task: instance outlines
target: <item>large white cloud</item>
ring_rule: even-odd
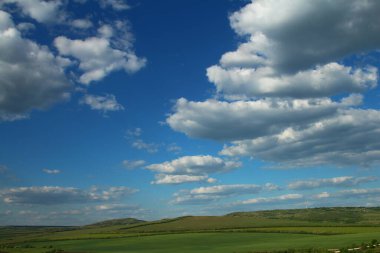
[[[177,159],[171,161],[167,161],[159,164],[152,164],[145,167],[145,168],[154,172],[159,173],[155,176],[156,180],[151,183],[158,184],[176,184],[194,182],[200,182],[205,181],[211,183],[215,182],[215,179],[209,177],[208,174],[217,173],[221,173],[230,171],[236,169],[241,166],[241,163],[236,161],[225,160],[221,158],[207,155],[208,156],[184,156]]]
[[[173,129],[192,137],[233,142],[226,144],[220,154],[231,156],[246,156],[271,163],[270,167],[290,167],[324,165],[369,167],[378,164],[380,151],[379,126],[380,112],[361,103],[367,99],[361,94],[377,87],[378,79],[378,68],[367,64],[366,55],[377,51],[380,47],[380,31],[379,20],[380,2],[373,0],[364,1],[344,0],[331,1],[327,0],[314,1],[300,0],[254,0],[230,16],[231,26],[245,41],[238,46],[237,50],[225,53],[217,64],[207,69],[208,79],[216,85],[216,98],[198,102],[188,101],[182,98],[177,101],[173,113],[168,116],[167,123]],[[339,102],[340,97],[346,97]]]
[[[293,97],[298,98],[321,97],[339,94],[349,92],[361,92],[377,86],[377,68],[373,67],[368,67],[361,69],[354,69],[351,67],[347,67],[337,63],[330,63],[322,66],[318,66],[314,69],[297,72],[296,74],[285,74],[277,75],[274,69],[268,67],[256,68],[232,68],[226,69],[219,66],[213,66],[207,69],[207,73],[209,80],[215,84],[218,92],[223,93],[228,99],[244,99],[263,96],[270,97]]]
[[[301,127],[320,119],[332,116],[336,114],[339,108],[360,104],[361,100],[361,96],[355,95],[344,99],[339,103],[327,98],[319,99],[299,99],[295,100],[287,99],[263,99],[255,101],[246,101],[224,102],[211,99],[203,102],[192,102],[182,98],[178,100],[174,109],[174,113],[167,118],[167,122],[171,128],[184,133],[191,137],[195,137],[219,140],[234,140],[254,138],[268,135],[279,132],[290,126]]]
[[[340,0],[334,1],[324,0],[316,1],[294,0],[290,3],[286,0],[255,0],[230,16],[231,26],[239,34],[252,36],[251,40],[253,44],[248,56],[260,58],[256,62],[264,61],[266,66],[271,66],[281,72],[294,72],[307,69],[317,65],[339,60],[349,55],[366,52],[370,50],[378,49],[380,44],[380,29],[378,25],[379,19],[380,3],[375,0],[362,1],[348,0]],[[238,62],[237,56],[229,57]],[[232,62],[225,59],[225,64]],[[246,63],[246,59],[241,62]]]
[[[0,10],[0,121],[14,120],[26,117],[28,112],[33,109],[45,109],[57,102],[65,100],[70,97],[69,92],[71,86],[64,73],[64,67],[67,63],[67,60],[59,57],[55,57],[47,47],[41,46],[30,40],[23,38],[15,26],[9,14]]]
[[[288,128],[281,133],[257,138],[233,142],[232,146],[226,146],[220,153],[224,155],[245,155],[268,161],[278,162],[285,166],[303,166],[326,165],[332,164],[340,166],[355,166],[368,167],[380,163],[380,111],[374,110],[369,110],[352,109],[350,110],[343,110],[336,116],[319,121],[317,121],[304,129]]]

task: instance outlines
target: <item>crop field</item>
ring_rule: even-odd
[[[246,213],[236,213],[223,216],[190,216],[147,222],[131,219],[108,221],[87,226],[79,227],[6,227],[0,228],[0,252],[17,253],[52,253],[56,252],[95,253],[111,252],[118,253],[143,253],[148,252],[159,253],[182,252],[186,253],[201,252],[239,253],[260,252],[277,252],[295,248],[299,252],[308,252],[308,249],[315,249],[309,252],[327,252],[328,249],[347,248],[370,242],[375,239],[380,241],[380,208],[319,208],[317,209],[282,210]],[[369,252],[380,252],[376,247]]]

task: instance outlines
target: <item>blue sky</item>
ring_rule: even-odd
[[[377,1],[306,1],[258,0],[254,1],[224,0],[147,1],[143,0],[53,0],[4,0],[0,5],[0,225],[78,225],[111,218],[132,217],[148,220],[185,215],[218,215],[234,211],[329,206],[379,206],[380,119],[378,79],[380,32],[378,13],[380,5]]]

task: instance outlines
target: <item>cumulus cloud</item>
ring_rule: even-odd
[[[52,23],[57,21],[57,19],[60,15],[59,11],[61,6],[63,5],[63,1],[59,0],[48,0],[50,1],[42,0],[3,0],[0,4],[0,6],[10,4],[16,4],[21,10],[23,14],[29,16],[37,21],[41,23]]]
[[[45,109],[57,102],[66,100],[70,97],[69,93],[71,86],[64,73],[64,67],[68,60],[60,57],[55,57],[47,47],[41,46],[30,40],[23,38],[15,26],[9,14],[0,10],[0,95],[0,121],[10,121],[25,118],[32,109]]]
[[[380,151],[379,127],[379,111],[371,109],[362,104],[364,96],[356,93],[363,93],[376,87],[378,82],[378,68],[357,60],[364,55],[378,50],[380,43],[380,26],[377,26],[380,3],[374,0],[361,2],[340,0],[332,2],[327,0],[315,1],[294,0],[291,5],[285,0],[254,0],[230,16],[231,27],[245,40],[236,50],[224,54],[217,65],[207,68],[207,76],[216,86],[216,98],[198,102],[179,99],[174,107],[174,112],[169,115],[166,121],[171,128],[192,137],[233,142],[224,146],[220,154],[230,156],[247,156],[274,164],[274,167],[290,167],[325,165],[370,167],[378,164]],[[336,98],[347,96],[340,101]]]
[[[230,171],[238,168],[241,166],[241,162],[227,160],[217,157],[207,155],[205,156],[184,156],[174,160],[158,164],[152,164],[145,167],[147,169],[157,173],[156,180],[151,183],[160,184],[175,184],[193,182],[198,182],[205,181],[213,184],[216,180],[208,176],[208,174],[215,173],[221,173]]]
[[[86,94],[80,101],[79,103],[82,104],[88,105],[93,110],[98,110],[103,112],[104,113],[111,111],[117,111],[124,110],[124,107],[120,104],[117,101],[114,95],[110,94],[106,94],[105,96],[101,96],[95,95]]]
[[[156,172],[169,174],[192,175],[196,175],[208,173],[225,172],[235,169],[241,166],[240,162],[224,160],[221,158],[207,155],[205,156],[184,156],[174,160],[158,164],[154,164],[146,166],[146,169]]]
[[[286,195],[282,195],[273,197],[263,197],[250,199],[236,202],[235,204],[238,205],[245,205],[264,204],[274,204],[280,202],[286,202],[290,201],[299,200],[303,198],[303,195],[299,194],[284,194]]]
[[[341,176],[343,177],[325,178],[321,179],[305,180],[296,181],[289,184],[288,183],[288,188],[294,190],[303,190],[319,188],[326,187],[350,187],[355,186],[359,184],[371,182],[378,181],[378,178],[374,177],[357,177],[357,178],[350,176]]]
[[[297,72],[296,74],[292,75],[287,74],[277,75],[273,69],[268,67],[256,68],[235,68],[225,69],[219,66],[213,66],[207,69],[207,73],[209,80],[215,84],[218,92],[225,94],[226,97],[232,99],[244,99],[263,96],[270,97],[287,97],[304,98],[330,96],[348,92],[361,92],[373,88],[377,86],[378,77],[377,68],[371,66],[361,69],[355,69],[336,63],[330,63],[322,66],[318,66],[314,69]]]
[[[279,132],[290,126],[304,126],[316,120],[335,115],[339,108],[343,108],[352,105],[356,105],[361,103],[361,95],[355,95],[345,99],[340,102],[335,102],[328,98],[314,99],[262,99],[254,101],[243,101],[227,102],[210,99],[203,102],[192,102],[182,98],[178,100],[174,109],[174,113],[167,118],[167,122],[171,128],[184,133],[192,137],[220,140],[234,140],[254,138],[268,135]]]
[[[127,187],[111,187],[107,189],[103,189],[93,188],[89,190],[85,190],[69,187],[47,186],[38,187],[35,186],[31,187],[23,187],[11,188],[0,190],[0,196],[6,204],[25,204],[48,205],[86,203],[96,201],[106,201],[116,199],[135,193],[138,190]]]
[[[377,49],[380,42],[380,27],[376,25],[378,21],[378,13],[380,9],[380,2],[373,0],[360,2],[352,0],[348,1],[340,0],[331,2],[327,0],[310,2],[301,0],[293,1],[291,5],[287,0],[255,0],[230,16],[231,27],[239,34],[251,36],[250,43],[251,48],[245,51],[248,56],[238,58],[240,54],[225,56],[224,64],[235,63],[250,63],[256,65],[263,63],[274,68],[280,72],[295,72],[344,58],[348,55],[365,52]],[[247,57],[253,58],[247,61]]]
[[[353,166],[369,167],[379,163],[380,147],[380,112],[376,110],[368,110],[353,109],[349,110],[344,110],[334,117],[325,119],[311,124],[306,128],[302,129],[292,128],[287,128],[278,134],[270,135],[248,140],[234,141],[232,145],[224,147],[220,154],[231,156],[241,155],[245,156],[249,156],[267,161],[278,162],[285,166],[289,167],[322,165]]]
[[[129,169],[133,169],[142,167],[147,163],[143,160],[124,160],[122,163],[125,168]]]
[[[62,172],[60,170],[56,169],[43,169],[42,171],[47,174],[59,174]]]
[[[59,51],[61,55],[74,57],[80,61],[79,69],[84,72],[79,78],[79,81],[84,84],[89,84],[94,81],[98,81],[102,79],[110,73],[119,70],[123,70],[129,73],[133,73],[145,66],[146,59],[137,57],[131,49],[127,50],[120,50],[112,47],[110,40],[110,38],[100,37],[90,37],[83,40],[77,39],[70,39],[63,36],[59,36],[54,40],[54,44]]]

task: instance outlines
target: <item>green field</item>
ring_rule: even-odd
[[[318,249],[322,252],[327,249],[349,247],[376,239],[380,242],[380,208],[317,208],[315,209],[281,210],[241,213],[235,213],[223,216],[189,216],[149,222],[131,219],[114,220],[81,227],[52,228],[40,227],[6,227],[0,228],[0,252],[19,253],[38,253],[53,252],[59,250],[66,252],[99,252],[132,253],[139,252],[143,253],[148,252],[162,253],[179,252],[189,253],[194,252],[219,252],[223,253],[242,252],[271,252],[290,249],[297,249],[301,252],[307,252],[307,249]],[[380,252],[377,247],[371,252]]]

